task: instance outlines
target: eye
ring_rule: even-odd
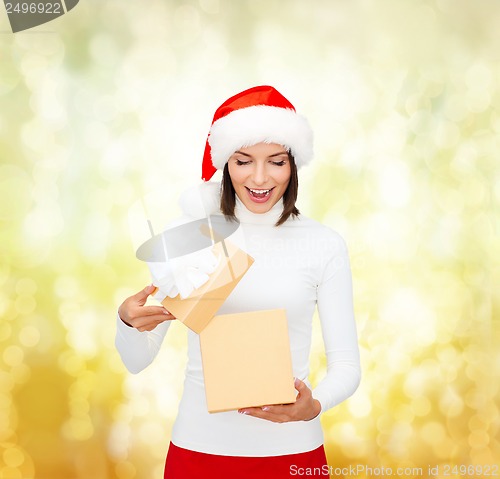
[[[282,161],[273,161],[272,164],[278,166],[283,166],[287,163],[286,162],[285,160],[280,160]]]
[[[236,159],[236,164],[239,165],[247,165],[251,162],[249,161],[243,161],[239,159]]]

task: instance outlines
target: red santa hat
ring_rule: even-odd
[[[254,145],[261,142],[282,144],[293,155],[297,168],[309,163],[313,156],[313,138],[312,131],[307,120],[296,112],[294,107],[284,96],[271,86],[256,86],[235,95],[227,100],[216,110],[206,144],[202,167],[202,179],[207,182],[218,169],[222,169],[232,154],[240,148]]]

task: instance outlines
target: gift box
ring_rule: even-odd
[[[200,341],[208,411],[212,413],[242,408],[275,404],[295,403],[296,398],[286,315],[283,309],[270,310],[220,315],[215,316],[200,334]]]
[[[221,241],[214,245],[212,251],[220,259],[216,268],[209,276],[208,281],[192,291],[187,297],[181,298],[180,294],[172,298],[167,296],[161,301],[164,307],[180,321],[196,333],[201,333],[214,316],[218,310],[253,263],[253,258],[228,241]]]

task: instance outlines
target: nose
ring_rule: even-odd
[[[268,174],[265,162],[261,162],[257,161],[256,163],[255,161],[254,168],[252,174],[252,179],[256,186],[260,186],[265,184],[268,180]]]

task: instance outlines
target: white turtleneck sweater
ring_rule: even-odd
[[[283,205],[281,200],[266,214],[253,214],[237,199],[235,213],[240,222],[240,227],[229,239],[253,257],[255,261],[219,310],[218,314],[285,308],[287,317],[294,375],[310,386],[308,379],[313,312],[318,307],[327,360],[327,374],[313,391],[313,397],[320,401],[322,413],[345,400],[356,390],[360,379],[360,364],[353,310],[351,276],[348,254],[344,241],[336,232],[304,216],[288,220],[278,227],[274,226],[282,211]],[[306,452],[318,447],[324,442],[319,416],[309,421],[286,422],[280,424],[230,411],[211,414],[207,413],[199,336],[186,328],[188,332],[188,361],[183,393],[172,434],[172,442],[180,447],[210,454],[241,456],[270,456]],[[156,356],[171,322],[167,320],[148,333],[126,326],[118,317],[116,346],[126,367],[134,374],[149,366]]]

